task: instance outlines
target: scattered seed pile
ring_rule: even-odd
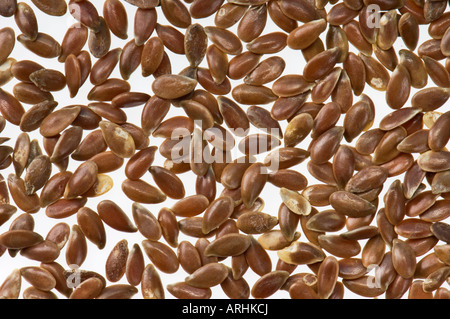
[[[268,298],[283,292],[293,298],[345,298],[348,292],[370,298],[449,298],[450,252],[450,152],[446,149],[450,135],[450,17],[447,1],[419,0],[105,0],[102,13],[88,0],[35,0],[19,3],[15,0],[0,0],[0,87],[15,79],[12,93],[0,88],[1,170],[13,169],[0,183],[0,257],[28,259],[31,263],[8,274],[0,287],[0,298],[165,298],[211,298],[217,286],[230,298]],[[84,268],[84,262],[105,248],[109,232],[140,235],[141,241],[130,246],[126,238],[114,244],[100,273]],[[50,19],[67,15],[77,19],[61,40],[39,30],[35,10],[43,11]],[[9,57],[18,44],[43,59],[58,59],[60,70],[52,69],[31,60]],[[288,70],[283,56],[288,50],[307,62],[302,70]],[[123,208],[107,193],[118,183],[124,195],[134,204]],[[35,215],[55,221],[47,235],[35,232]],[[133,92],[131,78],[140,72],[149,85],[147,92]],[[174,73],[169,52],[181,56],[186,68]],[[379,102],[393,109],[373,127]],[[53,95],[64,89],[73,103],[61,105]],[[184,281],[163,281],[161,274],[185,273]],[[78,103],[82,86],[89,86],[88,105]],[[195,189],[186,188],[180,175],[195,176]],[[373,89],[384,93],[385,101],[373,101],[368,92]],[[139,111],[140,122],[128,122],[127,111]],[[267,201],[279,203],[278,212],[264,210]],[[123,47],[111,48],[112,37],[127,41]],[[21,130],[19,135],[3,137],[11,125]],[[274,186],[278,193],[262,198],[263,189]],[[278,31],[264,32],[268,21],[276,25]],[[429,41],[418,41],[425,24]],[[186,114],[168,117],[174,107]],[[173,202],[155,212],[151,205],[168,203]],[[214,25],[201,24],[208,17],[214,17]],[[134,12],[134,25],[128,23],[128,12]],[[247,280],[249,273],[259,276],[253,283]],[[110,177],[121,170],[121,181]],[[154,164],[159,157],[165,159],[163,166]],[[232,157],[232,149],[238,149],[241,155]],[[277,254],[276,266],[269,256]],[[23,33],[16,35],[12,23]],[[306,173],[319,182],[312,184]],[[118,69],[121,77],[110,77]],[[75,215],[76,223],[65,222]],[[393,47],[401,41],[403,49]],[[31,285],[23,290],[24,280]],[[38,132],[40,139],[29,137]]]

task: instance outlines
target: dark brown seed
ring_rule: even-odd
[[[120,57],[119,64],[120,74],[124,80],[128,80],[133,73],[139,66],[141,62],[143,51],[145,47],[141,46],[137,46],[134,40],[130,40],[130,41],[126,43],[122,50]]]
[[[189,285],[198,288],[209,288],[217,285],[224,281],[228,274],[228,267],[220,263],[209,263],[197,269],[193,273],[186,277],[185,282]]]
[[[136,180],[142,177],[145,173],[149,169],[153,162],[155,153],[157,148],[153,146],[150,146],[139,151],[134,154],[128,161],[125,168],[125,174],[129,179]]]
[[[141,283],[141,279],[145,269],[145,263],[143,254],[141,249],[138,244],[134,244],[131,249],[126,263],[126,270],[125,274],[128,282],[132,285],[137,286]]]
[[[244,77],[252,71],[258,64],[261,58],[261,54],[256,54],[249,51],[245,51],[229,60],[228,71],[228,77],[235,80],[240,79]]]
[[[2,5],[0,11],[0,15],[5,17],[9,17],[13,16],[17,9],[17,1],[15,0],[3,0],[2,3]]]
[[[103,137],[101,130],[95,130],[86,135],[81,142],[81,136],[78,136],[78,129],[73,129],[81,127],[73,126],[62,133],[58,141],[52,154],[52,160],[57,161],[71,154],[71,157],[76,160],[82,161],[87,160],[96,155],[107,150],[107,145]],[[58,146],[65,151],[56,151]],[[66,146],[63,142],[67,142]],[[64,137],[67,135],[66,139]]]
[[[366,297],[373,298],[383,294],[384,290],[383,290],[372,284],[368,286],[368,283],[372,283],[373,279],[369,276],[365,275],[356,279],[345,279],[342,281],[345,287],[351,291],[361,296]]]

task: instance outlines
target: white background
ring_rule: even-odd
[[[105,225],[107,232],[107,242],[105,248],[101,250],[88,241],[88,256],[81,268],[98,272],[104,275],[105,262],[111,250],[119,240],[126,238],[130,249],[134,243],[140,243],[144,238],[139,232],[132,234],[118,232]],[[64,17],[49,16],[41,12],[29,1],[25,1],[34,9],[39,25],[39,31],[50,34],[61,43],[67,28],[76,21],[67,13]],[[89,198],[87,206],[95,210],[98,202],[105,199],[111,199],[120,205],[131,219],[131,201],[121,192],[121,182],[124,178],[124,165],[120,170],[109,174],[113,179],[115,184],[112,190],[98,198]],[[12,259],[6,251],[0,258],[0,283],[16,268],[33,265],[38,266],[40,262],[29,260],[19,254]],[[43,59],[26,50],[17,40],[11,56],[18,60],[34,60],[47,68],[59,70],[64,73],[64,66],[55,59]],[[53,92],[55,100],[59,102],[58,108],[73,104],[88,104],[87,95],[92,86],[88,79],[74,99],[70,99],[67,88],[59,92]],[[287,48],[278,54],[286,60],[286,68],[283,74],[301,74],[305,61],[300,51],[295,51]],[[59,221],[45,216],[45,209],[33,215],[36,224],[35,231],[45,236],[55,223],[64,222],[70,225],[76,224],[76,215]],[[268,183],[261,195],[265,202],[264,212],[277,216],[280,203],[279,189]],[[364,92],[374,101],[376,108],[375,128],[382,117],[392,111],[386,104],[383,92],[377,92],[366,85]],[[132,91],[146,92],[152,96],[151,85],[153,77],[142,78],[139,67],[129,79]],[[123,1],[128,13],[129,36],[127,40],[122,40],[112,35],[111,49],[124,46],[133,36],[133,30],[135,7]],[[166,50],[171,59],[173,73],[177,73],[189,65],[186,58]],[[187,274],[181,267],[175,274],[160,273],[164,286],[179,281],[183,281]],[[186,196],[195,194],[195,175],[190,172],[180,175],[185,184]],[[14,147],[15,138],[20,132],[18,128],[8,123],[1,135],[12,139],[4,144]],[[139,125],[142,106],[125,109],[129,122]],[[175,201],[168,198],[165,203],[154,205],[145,205],[156,217],[161,207],[171,207]],[[0,28],[8,26],[14,28],[17,37],[20,33],[12,18],[0,17]],[[295,168],[307,177],[310,185],[320,183],[310,176],[306,168],[307,160]],[[250,268],[245,275],[250,287],[259,277]],[[214,25],[214,15],[206,19],[192,20],[205,26]],[[0,227],[0,233],[8,230],[10,223],[23,212],[19,211],[7,222]],[[263,34],[281,30],[269,20]],[[213,288],[212,298],[226,298],[219,286]],[[185,115],[181,109],[172,107],[166,118],[175,115]],[[56,261],[68,269],[65,260],[65,248]],[[157,8],[159,24],[169,24],[165,19],[160,8]],[[279,291],[271,298],[288,298],[289,294],[285,291]],[[81,163],[71,159],[68,170],[73,171]],[[9,168],[0,172],[5,178],[14,171],[12,164]],[[17,80],[12,80],[2,88],[10,92]],[[163,165],[164,158],[157,153],[154,165]],[[421,42],[428,38],[426,27],[421,27]],[[163,139],[150,137],[150,145],[159,145]],[[298,266],[295,272],[312,272],[307,266]],[[101,15],[104,1],[93,1]],[[297,146],[306,150],[310,141],[309,137]],[[32,132],[29,137],[38,139],[42,148],[42,139],[37,132]],[[361,298],[346,289],[345,298]],[[155,185],[149,172],[143,178],[146,182]],[[188,238],[180,233],[179,241],[189,240],[194,244],[196,239]],[[269,252],[272,258],[274,270],[277,260],[276,252]],[[396,42],[396,50],[404,48],[400,38]],[[117,66],[111,77],[121,78]],[[30,285],[26,282],[22,281],[22,291]],[[441,112],[449,109],[448,104],[441,108]],[[233,87],[243,81],[232,81]],[[119,283],[127,283],[125,275]],[[284,130],[287,124],[284,120],[281,124]],[[330,207],[318,207],[320,212]],[[229,29],[236,32],[237,24]],[[223,263],[230,265],[230,257]],[[174,297],[166,291],[166,298]],[[390,184],[395,178],[390,178],[386,185]],[[139,292],[134,298],[143,298]],[[52,175],[57,172],[57,168],[53,167]],[[321,36],[325,41],[326,30]],[[299,241],[306,241],[304,234]],[[223,188],[218,188],[217,192],[218,196]],[[145,255],[146,264],[151,261]],[[201,66],[207,66],[205,59]],[[360,241],[362,248],[366,241]],[[342,125],[343,115],[338,124]],[[379,207],[383,206],[382,196]],[[358,52],[350,45],[350,50]],[[270,110],[271,104],[264,107]],[[30,105],[23,104],[27,110]],[[411,96],[417,91],[412,89]],[[435,85],[429,80],[429,86]],[[236,150],[234,157],[239,156]],[[151,36],[157,36],[155,31]],[[270,56],[266,55],[260,61]],[[354,97],[355,103],[359,97]],[[242,104],[244,110],[248,107]],[[258,131],[252,127],[252,132]],[[86,43],[85,50],[89,50]],[[91,62],[96,63],[94,57]],[[266,85],[271,88],[272,83]]]

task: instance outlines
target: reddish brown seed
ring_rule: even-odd
[[[183,217],[192,217],[201,213],[206,210],[209,204],[208,200],[205,196],[201,195],[191,195],[179,200],[173,205],[171,209],[176,216]]]
[[[255,54],[271,54],[279,52],[284,49],[287,45],[287,34],[280,32],[272,32],[258,37],[247,44],[247,50]]]
[[[85,260],[87,256],[87,249],[88,249],[87,245],[86,238],[79,226],[75,224],[71,229],[71,233],[67,243],[66,251],[65,256],[67,265],[74,265],[81,266]]]
[[[408,71],[403,65],[399,64],[394,71],[391,76],[391,78],[386,88],[386,101],[389,106],[394,109],[399,109],[405,104],[408,99],[410,91],[411,83],[410,76]]]
[[[38,27],[37,20],[33,10],[30,6],[25,3],[21,2],[17,4],[17,9],[14,15],[15,22],[23,34],[27,35],[31,39],[37,39]]]
[[[282,11],[285,15],[292,19],[297,20],[304,23],[317,19],[319,15],[316,8],[315,8],[313,3],[308,2],[300,3],[295,1],[289,0],[285,0],[287,1],[283,1],[279,4]]]
[[[97,179],[98,168],[96,163],[91,161],[86,161],[77,168],[69,179],[67,183],[65,192],[64,197],[69,199],[74,198],[83,194],[87,191],[93,186]]]
[[[142,294],[145,299],[164,299],[164,290],[162,284],[161,279],[156,269],[152,264],[148,264],[145,268],[142,274],[141,284]]]
[[[287,45],[292,49],[297,50],[301,50],[305,49],[313,43],[326,28],[326,23],[325,19],[318,19],[320,20],[315,20],[306,23],[298,27],[290,32],[287,41]]]
[[[447,70],[444,66],[444,65],[432,58],[427,56],[423,56],[422,59],[424,61],[425,67],[431,79],[437,86],[445,88],[450,87],[450,76]]]
[[[282,287],[286,281],[289,275],[288,271],[275,270],[261,277],[256,281],[251,290],[251,295],[255,298],[261,299],[266,298],[272,295]]]
[[[133,73],[141,64],[142,55],[145,47],[141,46],[137,46],[134,40],[130,40],[130,41],[126,43],[122,50],[120,57],[119,64],[119,68],[121,76],[124,80],[128,80]],[[162,57],[162,52],[161,55]]]
[[[110,78],[100,84],[95,86],[94,86],[88,94],[88,100],[93,101],[111,101],[116,96],[122,93],[130,91],[130,84],[122,79]]]
[[[12,249],[20,249],[32,246],[39,243],[43,241],[42,236],[32,231],[28,230],[21,230],[11,230],[7,231],[0,235],[0,241],[1,245],[7,248]]]
[[[185,282],[189,285],[198,288],[209,288],[217,285],[223,282],[228,275],[228,267],[220,263],[209,263],[197,269],[193,273],[186,277]]]
[[[372,283],[373,279],[369,276],[366,275],[356,279],[343,279],[342,283],[343,283],[345,287],[356,294],[364,297],[373,298],[383,294],[384,290],[383,290],[372,284],[369,285],[368,283]]]
[[[97,204],[97,211],[102,221],[112,228],[120,231],[127,232],[136,232],[137,228],[131,221],[125,212],[115,203],[109,200],[103,200]]]
[[[9,27],[5,27],[0,30],[0,38],[2,43],[4,43],[4,46],[0,52],[0,64],[2,64],[6,61],[10,54],[12,52],[15,45],[15,33],[13,29]]]
[[[101,293],[97,298],[98,299],[131,299],[137,292],[138,294],[138,289],[135,287],[131,285],[125,284],[114,284],[104,288]]]
[[[394,267],[398,274],[405,278],[409,278],[413,276],[416,268],[416,257],[410,246],[402,241],[395,238],[393,242],[392,253],[392,262]]]
[[[114,0],[109,0],[104,3],[103,8],[103,15],[108,26],[112,33],[121,39],[127,39],[127,29],[128,25],[127,14],[126,10],[124,6],[120,1]]]
[[[99,215],[91,209],[87,207],[83,207],[78,210],[77,215],[77,222],[79,226],[85,235],[87,239],[96,245],[100,249],[104,249],[106,242],[106,234],[104,226],[102,221]]]
[[[91,83],[95,85],[99,85],[106,81],[112,72],[119,61],[120,56],[122,52],[122,48],[117,48],[109,51],[109,52],[99,59],[96,62],[92,67],[92,70],[90,74],[90,79]]]
[[[291,190],[298,191],[305,189],[308,183],[307,178],[300,173],[294,170],[285,169],[281,169],[274,172],[270,172],[268,176],[268,182],[278,187],[283,187]]]
[[[291,74],[293,75],[286,75],[281,77],[274,82],[272,88],[273,93],[280,97],[286,97],[295,96],[299,94],[305,93],[313,87],[313,82],[308,82],[300,75]]]
[[[175,174],[164,168],[156,166],[149,167],[149,171],[152,175],[155,182],[164,194],[169,197],[175,199],[180,199],[184,197],[185,193],[185,189],[183,184],[181,180]]]
[[[429,132],[428,139],[428,144],[431,149],[435,151],[443,149],[447,143],[450,138],[448,131],[449,130],[445,130],[445,127],[448,127],[448,123],[450,119],[450,113],[446,112],[438,118],[434,124],[431,128]]]
[[[154,30],[156,26],[157,16],[157,11],[153,8],[148,9],[138,8],[135,13],[134,20],[134,38],[137,45],[140,46],[144,44],[150,37]]]
[[[364,217],[375,213],[376,209],[375,205],[354,194],[347,192],[343,191],[339,191],[332,194],[329,199],[332,206],[336,211],[346,215],[350,217]]]
[[[128,198],[136,202],[149,204],[160,203],[166,199],[166,195],[159,189],[155,187],[140,179],[138,180],[134,180],[126,179],[122,184],[122,190]]]
[[[334,67],[340,57],[341,51],[339,48],[331,48],[317,55],[307,62],[304,68],[303,73],[303,77],[308,81],[314,81],[319,79],[328,74]]]
[[[184,41],[184,34],[174,27],[170,25],[162,25],[157,23],[155,28],[158,36],[163,42],[165,47],[172,52],[176,54],[185,54]]]
[[[443,88],[435,87],[431,87],[429,88],[425,88],[420,90],[413,95],[411,101],[412,106],[420,108],[424,112],[433,111],[444,105],[450,96],[447,88]]]
[[[335,126],[324,132],[320,136],[313,140],[309,150],[310,154],[311,161],[317,164],[322,164],[328,161],[334,155],[338,148],[343,136],[345,131],[343,127]]]
[[[106,261],[105,268],[106,279],[112,282],[116,282],[120,280],[124,276],[126,269],[126,263],[129,255],[128,244],[127,240],[123,239],[116,244],[111,251]]]
[[[22,105],[19,100],[9,93],[1,89],[0,90],[0,112],[5,119],[9,122],[15,125],[20,125],[21,119],[25,111]]]
[[[70,299],[93,299],[99,296],[103,288],[104,288],[103,283],[100,279],[93,277],[87,279],[80,283],[76,288],[70,295]]]
[[[29,50],[39,56],[45,58],[55,58],[61,55],[61,47],[59,43],[55,39],[49,35],[45,33],[41,33],[39,32],[36,40],[32,41],[26,36],[22,34],[17,37],[17,40],[22,44]]]
[[[170,247],[162,243],[158,242],[152,242],[148,240],[144,240],[142,243],[143,248],[145,252],[155,266],[157,268],[161,271],[165,273],[173,273],[177,271],[179,267],[179,262],[175,253]]]
[[[181,97],[193,91],[197,83],[197,81],[188,77],[179,75],[175,75],[163,75],[157,78],[152,84],[152,88],[156,95],[164,99],[173,99]]]
[[[30,266],[28,267],[24,267],[20,269],[21,277],[30,283],[33,287],[38,289],[42,291],[49,291],[55,287],[56,281],[50,272],[42,268],[34,266]]]

